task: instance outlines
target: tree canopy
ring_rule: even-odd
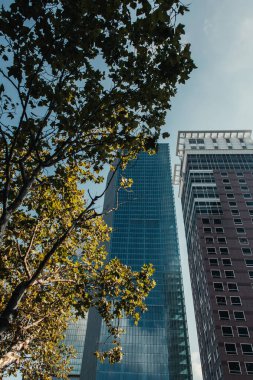
[[[0,368],[14,371],[20,367],[26,378],[45,379],[58,372],[64,376],[67,359],[66,351],[59,341],[72,313],[83,316],[90,306],[95,306],[105,320],[112,335],[118,336],[110,322],[124,312],[138,320],[140,312],[145,309],[144,299],[153,286],[151,266],[145,266],[138,272],[133,272],[116,259],[108,262],[102,242],[108,239],[109,231],[95,208],[99,196],[87,198],[79,186],[91,182],[97,183],[103,180],[99,173],[106,163],[112,165],[116,158],[122,167],[141,150],[151,151],[154,147],[179,82],[184,84],[194,66],[190,53],[189,44],[183,44],[181,38],[184,33],[183,25],[177,21],[177,16],[184,14],[187,9],[179,0],[107,0],[76,0],[74,6],[71,0],[15,0],[2,7],[0,23],[0,56],[1,60],[0,107],[0,199],[1,203],[0,226],[2,254],[0,260],[1,284],[0,311],[1,351]],[[119,342],[116,338],[115,349],[109,357],[112,362],[121,358]],[[55,356],[51,353],[58,346]],[[126,180],[122,185],[129,186]]]
[[[4,332],[0,348],[0,368],[7,369],[7,373],[13,373],[20,366],[24,379],[47,379],[50,373],[63,379],[67,366],[68,352],[61,340],[71,314],[82,318],[91,306],[96,307],[107,325],[109,332],[115,338],[115,348],[108,353],[97,353],[100,358],[108,357],[111,362],[121,359],[120,343],[117,339],[121,331],[114,326],[113,322],[124,314],[138,321],[140,312],[145,311],[144,299],[155,284],[151,277],[153,270],[151,265],[144,265],[140,272],[135,272],[115,259],[107,262],[105,246],[100,244],[109,239],[110,228],[106,226],[101,216],[94,216],[94,210],[88,211],[83,196],[85,191],[78,189],[79,176],[84,175],[85,168],[65,167],[65,173],[58,173],[57,183],[53,189],[47,178],[42,176],[25,199],[22,209],[14,213],[12,222],[7,229],[1,247],[0,268],[1,288],[0,309],[5,310],[2,314],[2,326]],[[85,218],[78,217],[86,209]],[[3,322],[8,324],[7,329]]]

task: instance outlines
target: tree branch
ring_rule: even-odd
[[[31,276],[28,265],[27,264],[26,260],[25,260],[20,248],[20,246],[17,240],[16,243],[16,244],[18,252],[20,257],[23,261],[25,270],[28,278],[28,280]]]
[[[1,358],[0,359],[0,367],[2,373],[7,367],[8,367],[12,364],[18,361],[20,357],[20,353],[26,348],[27,348],[31,340],[31,338],[29,338],[24,341],[21,341],[15,344],[10,351]]]

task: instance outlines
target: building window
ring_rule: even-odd
[[[253,267],[253,259],[249,259],[245,260],[245,263],[247,267]]]
[[[253,349],[252,344],[246,344],[242,343],[241,346],[242,353],[245,355],[253,355]]]
[[[253,216],[253,210],[247,210],[249,211],[249,215],[252,216]]]
[[[219,234],[223,234],[224,233],[224,229],[221,227],[216,227],[216,233]]]
[[[248,244],[249,243],[247,238],[243,237],[239,237],[241,238],[238,238],[240,244]]]
[[[226,143],[230,143],[230,139],[228,138],[225,139]]]
[[[214,219],[214,224],[219,224],[219,226],[222,222],[221,219]]]
[[[218,237],[217,240],[219,244],[226,244],[226,238],[224,237]]]
[[[245,233],[245,229],[241,227],[237,227],[239,228],[236,228],[237,233],[240,234],[244,234]]]
[[[219,319],[222,320],[228,320],[230,319],[229,312],[226,310],[220,310],[218,311],[219,317]]]
[[[219,250],[221,255],[228,255],[229,252],[227,247],[220,247]]]
[[[228,289],[228,291],[238,291],[238,287],[236,283],[227,283]]]
[[[202,223],[205,224],[210,224],[210,220],[207,218],[202,218]]]
[[[251,248],[247,247],[242,247],[244,248],[241,248],[243,255],[251,255],[252,253]]]
[[[228,362],[229,373],[232,374],[241,374],[241,370],[240,363],[238,362]]]
[[[234,219],[234,224],[237,225],[242,225],[242,220],[239,218],[234,218],[233,221]]]
[[[204,233],[212,233],[212,231],[211,227],[204,227]]]
[[[229,206],[232,207],[237,207],[237,203],[234,201],[229,201]]]
[[[239,215],[239,210],[236,209],[232,209],[231,211],[232,215]]]
[[[237,354],[236,344],[234,343],[224,343],[226,353],[229,355],[233,355]]]
[[[248,191],[249,190],[248,186],[240,186],[241,191]]]
[[[211,243],[215,242],[214,241],[213,237],[206,237],[205,241],[206,239],[206,244]]]
[[[210,254],[216,254],[216,248],[214,247],[208,247],[207,249],[207,253]]]
[[[247,374],[250,375],[248,374],[253,374],[253,362],[245,362],[245,366]]]
[[[238,180],[241,185],[242,183],[245,184],[246,183],[245,179],[240,179]]]
[[[249,334],[248,327],[242,326],[238,326],[237,328],[237,332],[239,337],[249,337]]]
[[[216,303],[219,305],[225,305],[227,304],[226,299],[226,297],[224,296],[216,296]]]
[[[243,172],[238,172],[235,174],[239,177],[243,177]]]
[[[217,283],[213,283],[214,290],[217,291],[224,291],[223,283],[219,282],[215,282]]]
[[[249,199],[252,198],[252,197],[250,193],[247,193],[243,194],[243,196],[245,199]]]
[[[218,259],[209,259],[209,265],[212,266],[218,266]]]
[[[215,278],[221,278],[221,274],[220,270],[212,270],[211,273],[212,277]]]
[[[246,204],[248,207],[252,207],[253,205],[253,201],[247,201]]]
[[[226,337],[233,337],[233,330],[231,326],[222,326],[221,328],[222,332],[222,335]]]
[[[231,305],[235,305],[240,306],[242,305],[241,300],[242,299],[238,296],[232,296],[230,297]]]
[[[233,312],[234,316],[234,319],[237,320],[246,320],[245,317],[245,315],[243,311],[235,311]]]
[[[233,193],[227,193],[226,195],[228,199],[234,199],[235,198]]]
[[[228,173],[226,172],[221,172],[221,176],[223,176],[227,177],[228,175]]]
[[[228,259],[222,259],[222,264],[225,266],[232,266],[232,262],[230,258],[226,258]]]
[[[229,184],[230,182],[230,180],[228,179],[224,179],[222,180],[223,184]]]
[[[249,274],[249,278],[252,279],[253,279],[253,271],[249,271],[248,274]]]
[[[230,186],[225,186],[224,189],[227,190],[232,190],[232,187]]]
[[[233,270],[226,270],[224,271],[225,273],[225,277],[228,278],[235,278],[235,274]]]

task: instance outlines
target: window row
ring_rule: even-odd
[[[226,354],[231,355],[236,355],[238,354],[237,347],[235,343],[224,343],[224,347],[225,347]],[[242,354],[245,355],[253,355],[253,348],[252,344],[245,343],[241,343],[240,345]]]
[[[235,175],[236,173],[237,177],[243,177],[244,175],[244,173],[242,172],[236,172]],[[228,173],[224,171],[223,170],[220,174],[222,175],[220,176],[227,177],[228,175]]]
[[[244,228],[242,227],[237,227],[236,230],[237,233],[240,234],[245,234],[246,232]],[[224,233],[224,229],[222,228],[216,228],[216,232],[217,234],[222,233]],[[208,229],[204,228],[204,232],[206,233],[210,233],[211,231],[211,229]],[[202,220],[203,222],[203,219]]]
[[[244,326],[237,326],[236,329],[238,337],[250,337],[249,331],[248,327]],[[226,337],[234,337],[234,330],[232,326],[221,326],[221,331],[223,336]]]
[[[240,362],[228,362],[228,369],[230,374],[237,375],[237,374],[240,375],[242,373],[241,366]],[[247,375],[253,375],[253,363],[244,363],[245,367],[245,368]]]
[[[232,262],[230,258],[225,258],[227,259],[221,259],[221,262],[223,266],[232,266]],[[212,266],[218,266],[219,264],[219,260],[216,258],[213,258],[209,259],[209,265]]]
[[[220,244],[226,244],[227,242],[225,237],[217,237],[217,242]],[[210,243],[214,243],[214,238],[212,237],[206,237],[205,240],[207,244]]]
[[[216,229],[215,227],[215,232],[218,234],[223,234],[224,232],[224,231],[223,227],[217,227]],[[212,228],[210,227],[204,227],[203,231],[205,232],[203,233],[212,233]]]
[[[227,247],[219,247],[219,250],[220,254],[227,255],[229,254],[229,251]],[[208,254],[216,254],[217,252],[215,247],[207,247],[206,249]]]
[[[204,144],[204,139],[193,139],[191,138],[187,141],[189,141],[189,144]]]
[[[245,179],[239,179],[238,181],[240,185],[241,190],[247,191],[248,189],[249,191],[248,185],[247,187]],[[222,182],[225,186],[225,188],[227,187],[229,186],[226,186],[231,184],[230,179],[226,178],[222,180]]]
[[[252,194],[250,193],[244,193],[242,194],[244,199],[250,199],[252,198]],[[235,194],[233,193],[226,193],[227,200],[228,199],[235,199]]]
[[[218,311],[219,319],[222,320],[230,320],[230,314],[228,310],[220,310]],[[233,311],[233,316],[235,320],[239,320],[244,321],[246,320],[244,311]]]
[[[210,222],[211,222],[209,218],[202,218],[202,223],[205,224],[210,224]],[[213,219],[213,223],[216,224],[220,224],[222,223],[221,219],[215,219],[217,218]]]
[[[224,270],[225,279],[226,278],[235,278],[235,274],[234,270]],[[211,274],[213,278],[221,278],[222,276],[222,272],[219,270],[211,270]]]
[[[241,306],[242,304],[241,297],[237,296],[230,296],[230,301],[231,305],[237,306]],[[227,304],[226,297],[222,298],[221,296],[220,298],[216,298],[216,301],[218,305],[225,305]]]
[[[231,374],[240,374],[242,373],[241,368],[240,362],[232,361],[233,362],[228,362],[228,367],[230,375]],[[253,362],[246,362],[244,363],[246,372],[249,376],[249,374],[253,374]]]
[[[242,249],[241,247],[241,251],[243,255],[251,255],[252,253],[252,252],[251,248],[247,247],[243,247]],[[217,250],[216,247],[207,247],[206,249],[208,254],[210,255],[215,254],[217,254]],[[222,255],[228,255],[229,253],[229,249],[226,247],[219,247],[219,253]],[[251,264],[247,264],[246,261],[249,263],[253,260],[248,259],[250,260],[245,260],[246,265],[248,266],[252,266]]]
[[[235,278],[235,272],[232,270],[225,270],[224,272],[225,278]],[[213,278],[221,278],[222,276],[222,274],[220,270],[211,270],[211,274]],[[249,279],[253,279],[253,271],[248,271],[248,273]]]
[[[228,291],[237,291],[235,292],[239,291],[239,289],[237,283],[226,283]],[[214,290],[217,291],[224,291],[224,286],[225,284],[221,282],[217,282],[213,283]],[[232,298],[234,298],[233,296]],[[238,298],[237,296],[236,298]]]
[[[231,305],[237,306],[241,306],[242,304],[241,297],[237,296],[230,296],[229,299],[230,297],[230,301]],[[220,304],[225,304],[225,303],[221,303],[222,302],[220,298],[218,301],[221,302],[218,304],[222,305]],[[224,289],[215,289],[215,291],[221,291]],[[226,300],[224,301],[226,302]]]

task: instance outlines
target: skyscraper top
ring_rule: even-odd
[[[241,150],[249,150],[252,154],[253,145],[253,141],[251,137],[252,131],[250,130],[215,130],[211,131],[179,131],[178,136],[176,154],[181,160],[180,164],[175,164],[174,175],[174,184],[180,184],[183,176],[187,154],[192,153],[205,154],[210,153],[214,154],[223,152],[228,154],[227,150],[232,150],[228,153],[236,153]]]

